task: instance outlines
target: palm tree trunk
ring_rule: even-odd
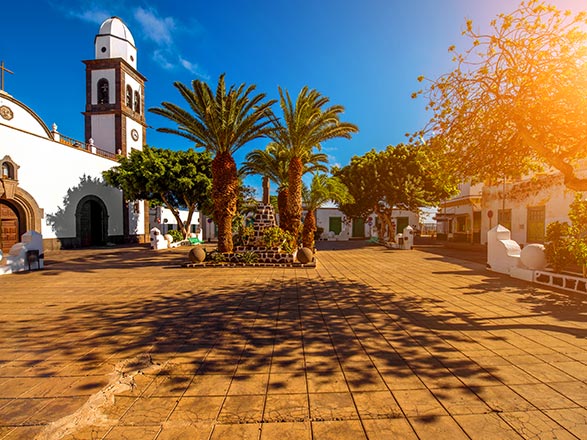
[[[288,218],[289,226],[288,230],[293,236],[297,238],[300,232],[302,208],[302,186],[303,164],[299,157],[291,157],[288,172],[288,187],[289,191],[288,198]]]
[[[281,229],[285,230],[289,230],[287,224],[288,226],[288,196],[289,192],[287,187],[283,187],[278,190],[277,199],[279,218],[279,225]]]
[[[316,224],[315,210],[309,210],[306,215],[303,226],[302,235],[302,246],[310,249],[313,249],[314,245],[314,235],[317,229]]]
[[[238,183],[236,163],[230,153],[217,153],[212,162],[212,196],[214,207],[214,219],[218,227],[218,250],[221,252],[232,252],[233,247],[232,236],[232,219],[236,212],[238,191]]]

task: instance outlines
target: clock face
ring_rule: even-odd
[[[132,129],[131,132],[131,137],[134,141],[138,141],[139,137],[139,134],[137,130],[136,129]]]

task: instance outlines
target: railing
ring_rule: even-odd
[[[116,160],[116,156],[114,153],[98,148],[92,144],[84,142],[82,142],[55,132],[53,132],[55,139],[62,144],[74,148],[78,149],[83,150],[89,153],[112,160]]]

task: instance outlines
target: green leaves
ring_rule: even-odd
[[[183,226],[183,222],[179,217],[179,209],[188,209],[188,220],[185,224],[189,225],[194,211],[202,207],[209,199],[212,185],[211,176],[211,157],[208,152],[198,153],[191,149],[186,151],[175,151],[146,146],[141,150],[132,150],[130,156],[120,158],[119,165],[103,172],[103,177],[108,184],[122,190],[127,200],[148,200],[155,204],[163,205],[172,211],[178,221],[178,225]],[[184,236],[188,232],[184,229]]]

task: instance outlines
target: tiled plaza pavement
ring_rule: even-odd
[[[325,243],[316,269],[264,268],[224,268],[184,269],[176,266],[185,259],[184,250],[154,252],[140,247],[48,253],[48,266],[42,271],[0,277],[0,438],[5,439],[348,439],[587,439],[587,297],[547,290],[487,272],[481,264],[416,250],[396,251],[353,243]]]

